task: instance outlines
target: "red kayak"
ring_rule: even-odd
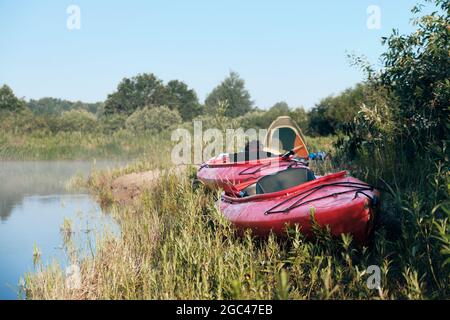
[[[210,189],[222,189],[226,191],[230,191],[234,190],[233,186],[235,185],[254,181],[265,175],[271,174],[289,166],[296,159],[305,159],[309,156],[305,141],[300,129],[294,121],[288,117],[279,117],[272,123],[267,132],[265,140],[265,146],[258,141],[251,141],[242,152],[227,154],[222,154],[209,160],[200,166],[197,175],[198,179]]]
[[[265,236],[272,232],[279,235],[286,235],[287,226],[298,225],[302,233],[308,237],[312,236],[312,223],[311,212],[314,212],[314,217],[318,224],[323,227],[329,225],[332,235],[337,236],[346,233],[352,234],[355,240],[361,243],[365,242],[370,232],[379,197],[379,192],[369,185],[355,178],[351,177],[344,171],[317,178],[312,173],[307,167],[294,165],[278,172],[261,177],[255,182],[245,183],[236,186],[233,192],[223,192],[220,204],[220,209],[226,218],[234,224],[239,230],[252,229],[254,235]]]

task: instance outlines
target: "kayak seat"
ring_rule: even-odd
[[[315,178],[314,172],[307,168],[288,168],[288,169],[278,172],[274,174],[265,176],[259,179],[256,183],[249,186],[242,190],[244,195],[249,196],[259,194],[271,193],[280,191],[285,190],[298,185],[314,180]]]

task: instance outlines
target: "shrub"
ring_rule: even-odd
[[[303,132],[307,132],[308,122],[308,116],[305,110],[301,107],[294,109],[290,109],[288,105],[284,102],[279,102],[266,111],[257,109],[244,115],[235,119],[240,127],[242,127],[246,129],[250,128],[261,129],[267,129],[276,118],[280,116],[289,116],[299,125]]]
[[[182,120],[177,110],[171,110],[167,107],[164,106],[158,107],[147,106],[134,112],[134,113],[130,115],[126,121],[126,128],[135,132],[143,132],[147,131],[154,132],[160,132],[166,130],[175,125],[181,124]]]
[[[63,112],[59,120],[59,127],[60,131],[69,131],[90,132],[96,130],[97,121],[96,117],[91,113],[87,111],[83,110],[71,110],[69,111]]]
[[[310,132],[316,135],[326,135],[335,134],[346,127],[353,119],[363,103],[367,103],[367,85],[359,83],[353,88],[348,88],[336,96],[331,95],[323,99],[311,109],[309,116],[310,122],[309,121]]]
[[[347,130],[347,136],[339,141],[339,159],[352,167],[352,173],[370,183],[386,187],[381,211],[377,219],[390,243],[387,250],[397,253],[399,258],[392,261],[402,273],[403,280],[407,286],[415,286],[417,294],[405,296],[412,298],[427,296],[448,298],[450,273],[449,246],[449,173],[448,140],[450,127],[448,106],[450,88],[449,75],[450,66],[448,32],[450,5],[448,1],[434,0],[438,10],[415,21],[419,29],[409,35],[399,35],[397,31],[384,40],[388,50],[382,55],[383,68],[378,72],[369,69],[368,88],[369,102],[360,109],[353,123]],[[421,10],[416,7],[415,14]]]
[[[125,128],[127,118],[125,115],[119,114],[112,114],[104,117],[100,119],[100,126],[103,132],[108,133],[110,133],[118,131]]]

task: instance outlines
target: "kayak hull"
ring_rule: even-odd
[[[272,232],[278,235],[285,236],[289,228],[299,227],[301,232],[308,238],[313,236],[312,228],[313,224],[312,213],[317,224],[322,227],[328,226],[332,235],[351,234],[356,241],[362,243],[366,242],[371,229],[379,196],[379,192],[375,190],[364,190],[364,193],[359,192],[353,187],[332,186],[337,183],[364,184],[360,181],[352,177],[339,176],[335,174],[331,178],[326,176],[307,183],[293,192],[273,195],[268,194],[243,198],[236,198],[223,194],[219,206],[225,217],[239,230],[251,229],[254,235],[266,236]],[[330,185],[313,192],[310,196],[304,198],[299,206],[293,206],[299,199],[321,184]]]

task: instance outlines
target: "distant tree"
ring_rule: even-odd
[[[226,101],[228,106],[225,112],[225,116],[234,118],[235,117],[241,116],[252,110],[253,103],[250,94],[245,88],[245,81],[239,77],[239,75],[235,72],[230,72],[229,76],[210,93],[205,100],[205,104],[209,110],[215,111],[220,101]]]
[[[108,96],[105,102],[105,114],[113,114],[117,113],[121,114],[130,115],[139,108],[151,105],[156,106],[164,104],[165,96],[165,88],[163,82],[153,74],[143,73],[145,74],[139,74],[131,79],[125,78],[120,82],[117,88],[117,91],[109,95]]]
[[[269,110],[269,111],[276,112],[282,114],[284,113],[286,115],[290,112],[290,108],[288,104],[286,102],[282,101],[274,104]]]
[[[326,115],[328,108],[332,108],[333,102],[333,96],[328,97],[323,99],[310,110],[309,115],[310,120],[309,125],[310,132],[316,135],[327,135],[335,133],[335,130],[331,123],[332,122]]]
[[[321,100],[309,113],[310,121],[310,129],[314,134],[325,135],[334,134],[350,123],[352,123],[354,118],[367,98],[365,94],[365,90],[366,86],[363,84],[357,84],[355,87],[346,89],[343,92],[336,96],[329,96]]]
[[[263,110],[256,108],[250,112],[236,119],[240,126],[246,129],[250,128],[261,129],[267,129],[273,121],[277,118],[281,116],[290,116],[301,128],[303,132],[307,132],[309,122],[308,121],[308,115],[306,111],[301,107],[292,110],[286,102],[276,102],[271,108],[267,110]]]
[[[292,119],[296,122],[301,129],[304,134],[309,134],[309,116],[308,114],[303,107],[298,107],[292,110],[291,110],[289,114]]]
[[[85,110],[94,114],[96,114],[102,111],[102,102],[92,103],[87,103],[79,101],[75,102],[56,98],[49,97],[45,97],[37,100],[31,99],[27,104],[29,108],[34,114],[39,115],[61,115],[63,112],[75,109],[78,110]]]
[[[166,86],[165,97],[165,104],[171,109],[179,110],[178,111],[184,121],[189,121],[201,113],[201,108],[198,99],[197,95],[193,89],[189,89],[187,85],[183,82],[178,80],[173,80],[168,82]]]
[[[12,112],[21,111],[25,109],[26,105],[24,101],[18,98],[14,95],[14,93],[10,87],[6,85],[3,85],[0,89],[0,111],[8,111]]]
[[[266,113],[266,117],[268,121],[268,125],[278,117],[281,116],[288,116],[290,112],[290,110],[289,106],[286,102],[282,101],[274,104]]]

